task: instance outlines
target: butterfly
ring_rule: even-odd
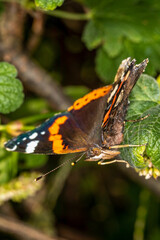
[[[136,66],[136,60],[128,58],[123,60],[119,67],[113,84],[96,89],[74,102],[72,106],[68,108],[66,112],[55,115],[31,131],[22,134],[17,137],[12,139],[5,144],[5,148],[9,151],[14,151],[26,153],[43,154],[62,154],[82,152],[86,153],[86,160],[94,161],[98,161],[102,164],[109,159],[112,159],[121,153],[116,148],[123,140],[124,121],[129,103],[128,98],[133,88],[141,74],[143,73],[148,63],[148,58]]]

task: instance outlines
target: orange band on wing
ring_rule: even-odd
[[[68,146],[65,146],[63,143],[62,135],[61,134],[57,134],[59,133],[60,125],[64,124],[65,122],[68,118],[67,116],[64,116],[57,118],[50,128],[48,129],[50,133],[49,139],[48,140],[53,142],[52,148],[53,152],[57,153],[61,153],[63,151],[68,149]]]
[[[73,105],[67,109],[69,110],[67,111],[71,111],[72,109],[77,110],[81,109],[83,107],[89,103],[93,100],[97,99],[104,96],[109,93],[113,86],[111,85],[110,85],[94,90],[83,97],[75,101]]]
[[[65,123],[65,121],[69,118],[67,116],[64,116],[57,118],[51,126],[52,127],[48,127],[50,128],[48,129],[51,135],[53,135],[58,134],[59,130],[61,124]]]
[[[49,130],[50,135],[48,139],[48,140],[53,142],[52,147],[53,152],[57,154],[62,154],[78,152],[86,151],[86,148],[81,148],[73,150],[69,149],[69,146],[64,144],[63,143],[63,137],[60,133],[59,135],[60,126],[66,122],[68,118],[67,116],[62,116],[58,118],[57,118],[48,130]]]

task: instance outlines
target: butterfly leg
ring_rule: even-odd
[[[137,144],[133,145],[135,144],[126,144],[122,145],[118,145],[110,146],[109,149],[114,149],[118,148],[116,149],[120,148],[133,147],[138,147],[145,146],[148,144],[135,145]]]
[[[87,161],[99,161],[101,159],[105,160],[107,159],[111,159],[115,157],[120,154],[120,152],[115,150],[103,149],[98,149],[98,150],[97,152],[97,148],[94,155],[92,155],[88,156],[88,158],[84,160]]]
[[[125,120],[124,123],[129,122],[137,122],[142,121],[149,117],[150,115],[149,114],[145,116],[138,119],[132,120]]]
[[[128,162],[124,160],[120,160],[116,159],[109,161],[105,161],[105,159],[98,161],[98,165],[105,165],[114,163],[119,162],[126,163],[126,167],[129,168],[129,166],[130,166]]]

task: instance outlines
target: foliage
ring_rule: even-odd
[[[138,81],[132,92],[130,96],[130,104],[127,116],[127,119],[132,119],[136,120],[146,116],[147,118],[143,120],[136,122],[127,122],[125,125],[124,144],[136,144],[145,145],[137,148],[136,147],[124,148],[122,151],[122,158],[128,161],[133,167],[143,169],[150,170],[150,174],[160,175],[158,171],[154,172],[155,169],[160,169],[160,165],[159,158],[160,160],[159,137],[159,131],[156,130],[160,128],[159,122],[160,124],[160,118],[159,114],[160,110],[160,105],[158,104],[160,100],[160,90],[157,83],[153,78],[146,75],[142,75]],[[149,167],[152,162],[151,168]]]
[[[21,6],[21,10],[13,3],[4,0],[0,5],[0,14],[6,11],[6,6],[14,6],[13,15],[17,13],[18,19],[23,15],[27,16],[21,24],[17,21],[17,28],[11,29],[14,33],[19,31],[18,27],[22,28],[21,35],[22,43],[19,47],[18,58],[9,58],[11,54],[5,55],[5,60],[19,61],[22,49],[23,56],[30,57],[30,61],[38,62],[41,68],[50,73],[53,79],[72,100],[79,98],[93,89],[112,82],[120,61],[128,57],[136,58],[137,64],[147,57],[150,61],[146,70],[148,74],[141,77],[134,88],[130,97],[130,104],[126,118],[135,120],[144,117],[142,121],[132,122],[126,122],[124,134],[124,144],[140,144],[140,147],[129,147],[121,149],[121,158],[125,160],[142,175],[158,177],[160,168],[159,157],[159,105],[160,101],[159,88],[155,80],[149,76],[158,76],[160,71],[159,57],[160,53],[160,34],[159,29],[160,21],[159,0],[150,1],[136,0],[127,1],[109,0],[78,0],[74,1],[50,0],[37,0],[33,1],[27,0],[18,1]],[[17,71],[14,66],[7,63],[0,63],[0,90],[0,105],[0,111],[2,104],[0,132],[0,203],[10,202],[1,206],[2,211],[7,207],[11,208],[11,214],[37,228],[55,237],[57,233],[63,231],[64,225],[70,228],[70,236],[59,236],[68,239],[74,238],[74,229],[98,238],[113,240],[117,239],[154,240],[159,239],[160,235],[159,226],[160,222],[159,197],[159,187],[158,182],[144,180],[128,169],[124,175],[116,165],[98,166],[94,163],[87,163],[81,160],[73,168],[69,165],[63,167],[47,177],[41,190],[36,194],[42,185],[40,181],[36,183],[32,180],[40,175],[31,172],[36,170],[46,172],[59,166],[59,156],[24,155],[19,153],[7,152],[4,148],[4,142],[24,131],[32,129],[43,120],[50,117],[55,113],[41,94],[37,97],[37,90],[34,94],[25,87],[25,100],[23,104],[23,96],[21,83],[17,78]],[[29,71],[30,78],[32,75],[32,69],[27,69],[24,61],[19,72],[21,80],[27,81],[24,69]],[[62,157],[62,163],[74,157],[66,155]],[[6,36],[6,43],[10,42],[11,36]],[[12,20],[12,16],[7,19],[6,26]],[[156,79],[160,87],[160,76]],[[61,4],[62,8],[52,11]],[[17,50],[10,48],[12,54]],[[27,199],[27,197],[35,194],[32,198]],[[86,237],[79,235],[80,240]],[[143,190],[143,185],[149,190]],[[157,196],[152,195],[152,190]],[[18,11],[23,13],[18,15]]]
[[[4,184],[4,183],[8,182],[17,175],[18,169],[18,153],[7,153],[2,144],[4,140],[4,138],[1,138],[1,142],[0,155],[0,184]]]
[[[0,112],[5,114],[14,111],[22,104],[24,96],[22,90],[23,92],[23,88],[21,83],[17,78],[16,80],[17,72],[16,68],[8,63],[4,62],[1,62],[0,65]]]
[[[33,172],[31,173],[23,173],[20,177],[16,178],[8,183],[7,183],[2,186],[0,186],[0,205],[4,203],[6,201],[11,199],[14,201],[19,202],[28,197],[28,196],[32,196],[35,192],[41,188],[43,182],[40,182],[40,184],[38,184],[35,182],[33,182],[35,178],[39,176],[40,174]]]
[[[89,92],[89,89],[84,86],[68,86],[64,88],[65,93],[73,99],[76,100]]]
[[[59,7],[63,4],[64,0],[35,0],[35,2],[36,6],[48,11],[49,10],[53,10],[57,7]]]
[[[84,2],[90,9],[92,17],[86,26],[83,35],[83,40],[90,51],[91,50],[99,47],[96,58],[96,67],[98,75],[106,82],[111,82],[119,63],[128,56],[135,58],[139,61],[147,57],[151,60],[150,65],[147,70],[151,75],[155,74],[160,68],[158,63],[159,59],[160,34],[158,30],[160,22],[160,12],[158,0],[150,1],[131,1],[121,0],[123,1],[113,0],[109,1],[103,0],[98,1],[84,0]]]
[[[21,82],[16,78],[17,72],[16,68],[12,65],[6,62],[1,62],[0,65],[0,111],[3,113],[8,113],[14,111],[19,108],[22,103],[24,98],[23,89]],[[0,126],[0,130],[4,132],[1,134],[0,151],[0,184],[6,183],[16,176],[18,171],[18,165],[19,153],[12,153],[8,152],[4,149],[3,145],[6,140],[6,131],[10,134],[17,134],[19,130],[23,129],[24,124],[30,123],[36,120],[45,118],[41,116],[35,117],[22,119],[19,121]],[[37,168],[45,164],[46,160],[46,156],[39,156],[37,159],[37,156],[23,156],[21,161],[22,161],[20,169]],[[39,105],[40,101],[38,101],[38,106],[37,103],[35,108],[37,111]],[[34,107],[34,101],[32,101],[32,107],[30,110]],[[39,107],[41,110],[42,103]],[[31,126],[30,129],[34,128]],[[35,115],[35,109],[34,112]]]

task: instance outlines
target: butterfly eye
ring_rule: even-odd
[[[93,148],[92,149],[91,147],[87,153],[87,158],[90,157],[91,157],[95,155]]]

